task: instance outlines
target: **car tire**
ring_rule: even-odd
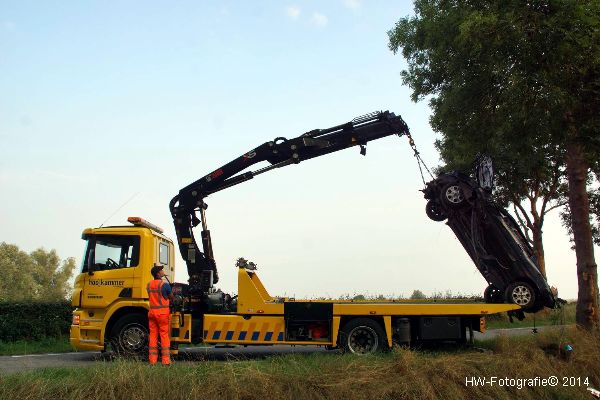
[[[132,314],[123,316],[119,319],[111,330],[110,341],[111,347],[116,354],[120,356],[131,357],[146,357],[148,352],[148,339],[149,335],[148,328],[148,322],[146,317],[140,314]]]
[[[458,207],[464,204],[465,200],[464,194],[458,182],[450,183],[443,186],[441,192],[441,199],[444,204],[450,207]]]
[[[534,309],[536,305],[537,297],[536,291],[534,289],[529,283],[521,281],[517,281],[512,283],[508,285],[505,291],[505,297],[508,302],[516,304],[522,307],[523,311],[528,311]]]
[[[380,324],[373,320],[368,318],[356,318],[351,320],[344,326],[340,332],[340,337],[339,344],[343,351],[359,355],[371,354],[376,352],[380,352],[388,349],[386,334]]]
[[[446,219],[447,217],[445,213],[443,211],[439,203],[435,201],[431,200],[429,200],[426,205],[426,213],[429,218],[434,221],[440,222]]]
[[[486,303],[501,303],[502,301],[502,297],[501,290],[497,288],[497,287],[493,285],[490,285],[485,289],[484,294],[484,299]]]

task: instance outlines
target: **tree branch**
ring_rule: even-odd
[[[566,199],[565,201],[559,202],[556,204],[552,206],[546,210],[546,214],[555,209],[558,208],[562,207],[568,204],[568,202]]]
[[[530,230],[526,223],[522,219],[518,209],[517,208],[517,207],[513,201],[513,208],[516,216],[519,223],[524,229],[525,236],[528,242],[532,244],[532,240],[529,234]],[[521,207],[521,212],[523,212],[523,210]],[[524,214],[525,216],[526,218],[526,214]]]

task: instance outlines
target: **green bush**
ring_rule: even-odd
[[[9,342],[20,340],[38,340],[51,337],[60,337],[64,335],[68,335],[72,316],[72,307],[69,301],[60,301],[58,302],[0,302],[0,341]]]

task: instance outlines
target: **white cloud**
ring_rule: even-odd
[[[296,6],[289,6],[288,8],[287,6],[286,12],[287,16],[293,19],[297,19],[299,16],[301,12],[300,8],[299,8]]]
[[[323,27],[327,25],[328,23],[328,18],[324,15],[320,13],[316,12],[314,12],[310,20],[311,23],[316,26]]]
[[[359,0],[344,0],[343,2],[345,7],[355,10],[361,7],[361,1]]]

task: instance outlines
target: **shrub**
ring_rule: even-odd
[[[57,302],[0,302],[0,341],[10,342],[20,340],[38,340],[49,337],[59,337],[68,334],[71,322],[72,308],[70,302],[64,301]]]

